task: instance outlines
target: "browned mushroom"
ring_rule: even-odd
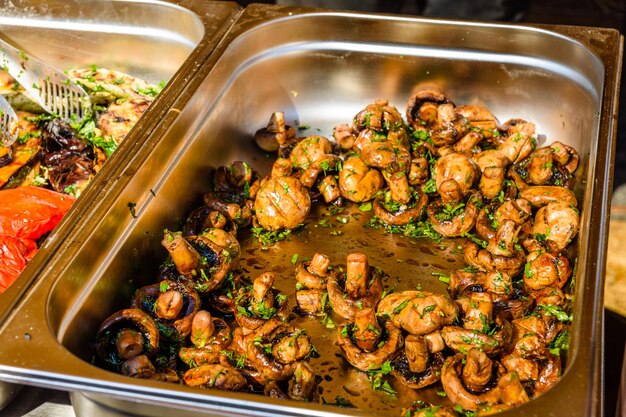
[[[183,376],[183,380],[185,384],[192,387],[205,388],[212,388],[231,391],[238,391],[243,389],[247,386],[247,382],[243,375],[235,368],[221,364],[207,364],[189,369]]]
[[[218,197],[215,193],[211,192],[204,195],[204,204],[212,210],[220,213],[232,221],[238,226],[246,226],[250,224],[252,217],[252,200],[243,200],[241,203],[229,202]]]
[[[293,149],[290,155],[291,166],[302,171],[300,180],[305,187],[312,187],[316,181],[320,173],[334,169],[339,160],[337,156],[332,153],[332,146],[329,140],[321,136],[310,136],[299,142]]]
[[[567,247],[578,233],[580,217],[577,209],[566,202],[553,202],[539,209],[536,213],[532,230],[533,239],[530,242],[525,240],[524,244],[529,251],[533,251],[540,250],[544,247],[554,254],[560,253]]]
[[[493,199],[497,197],[504,188],[504,180],[506,172],[506,168],[509,163],[508,159],[502,154],[495,150],[485,150],[474,157],[473,159],[482,173],[479,184],[479,188],[483,196],[488,199]]]
[[[527,179],[529,183],[536,185],[542,185],[547,183],[551,180],[553,173],[553,152],[551,147],[544,147],[534,150],[529,157],[526,167],[528,173]]]
[[[310,210],[311,202],[308,190],[303,185],[298,179],[291,177],[271,177],[263,180],[255,201],[254,206],[256,218],[260,226],[267,230],[275,231],[283,229],[293,229],[303,223]]]
[[[371,129],[380,132],[386,132],[402,126],[403,122],[402,117],[398,110],[394,107],[389,105],[388,100],[383,99],[375,100],[375,103],[368,105],[355,116],[353,120],[353,129],[360,132],[365,129]]]
[[[350,323],[344,323],[338,327],[338,343],[343,352],[345,358],[352,366],[363,371],[379,369],[400,347],[402,343],[402,338],[401,331],[389,321],[385,321],[382,327],[385,331],[381,333],[381,341],[375,346],[375,350],[371,351],[365,351],[355,344],[354,326]]]
[[[523,251],[517,251],[513,257],[495,256],[490,253],[486,250],[481,248],[474,242],[467,241],[467,242],[463,244],[463,252],[465,262],[483,272],[492,271],[500,271],[512,277],[518,274],[521,270],[523,268],[525,259]]]
[[[470,392],[465,386],[461,377],[462,368],[465,361],[465,355],[459,353],[446,359],[443,365],[441,373],[441,381],[448,398],[454,403],[460,405],[463,409],[470,410],[477,410],[480,406],[496,404],[500,402],[501,396],[500,388],[496,387],[475,393]]]
[[[150,360],[146,355],[138,355],[126,360],[122,364],[120,368],[120,372],[124,375],[137,378],[150,378],[156,374],[156,370],[154,366]]]
[[[248,289],[241,287],[235,302],[236,303],[235,318],[238,324],[248,332],[257,329],[271,319],[275,317],[286,320],[289,314],[289,308],[287,302],[287,297],[272,287],[275,277],[275,273],[271,271],[264,273],[257,277],[253,283],[252,288]]]
[[[495,322],[498,328],[493,335],[488,334],[480,331],[467,329],[456,326],[446,326],[441,331],[442,336],[447,346],[452,349],[458,352],[466,352],[473,347],[481,350],[491,357],[503,351],[511,340],[513,332],[513,326],[506,320],[496,317]]]
[[[210,292],[220,287],[224,281],[231,267],[232,257],[230,252],[217,245],[205,236],[195,236],[183,237],[181,232],[173,232],[165,230],[164,238],[161,243],[168,251],[178,271],[190,281],[194,282],[194,287],[198,292],[205,293]]]
[[[468,132],[470,125],[468,120],[462,114],[455,112],[455,108],[454,104],[438,91],[425,90],[418,92],[411,97],[408,104],[406,114],[408,124],[415,130],[429,129],[431,133],[431,139],[436,146],[440,146],[452,144]]]
[[[560,202],[572,207],[577,207],[577,199],[573,192],[566,188],[557,186],[534,186],[523,189],[520,193],[520,197],[527,200],[535,207],[542,207],[550,203]]]
[[[252,167],[245,162],[241,161],[234,161],[228,166],[219,166],[212,178],[213,192],[218,199],[225,202],[243,205],[245,201],[254,198],[259,185],[259,175]]]
[[[152,357],[156,355],[159,345],[159,333],[156,325],[150,316],[138,309],[125,309],[117,312],[108,317],[101,325],[96,336],[96,353],[99,360],[110,369],[117,370],[125,361],[142,354]]]
[[[488,138],[492,137],[497,128],[498,122],[496,118],[486,107],[478,105],[463,105],[455,108],[455,112],[466,118],[473,129],[479,131],[481,135]]]
[[[327,175],[320,181],[318,185],[318,189],[322,195],[326,203],[330,203],[337,200],[341,197],[341,193],[339,185],[334,175]]]
[[[365,308],[371,308],[375,307],[379,300],[382,293],[381,271],[369,266],[367,256],[361,253],[353,253],[348,255],[346,274],[342,273],[330,274],[327,285],[328,296],[334,311],[342,317],[348,319],[353,319],[356,311]]]
[[[392,375],[409,387],[413,389],[420,389],[436,383],[440,378],[440,373],[443,362],[443,354],[429,351],[429,345],[424,336],[409,335],[405,338],[405,342],[404,350],[399,353],[391,362],[393,368]]]
[[[534,384],[534,395],[537,396],[547,391],[559,381],[561,376],[561,361],[559,356],[552,354],[547,354],[547,358],[541,362],[545,362],[544,363]]]
[[[326,255],[317,253],[313,257],[311,261],[304,261],[299,263],[296,268],[296,279],[298,283],[296,293],[296,299],[298,307],[301,312],[309,314],[316,314],[322,312],[326,306],[324,299],[329,296],[326,294],[327,280],[329,273],[330,260]]]
[[[564,144],[558,141],[554,141],[550,146],[553,153],[554,159],[557,164],[564,167],[569,174],[573,174],[577,168],[579,163],[579,156],[576,150],[572,147]]]
[[[568,258],[562,255],[555,256],[549,253],[537,251],[532,252],[528,255],[524,275],[524,286],[529,291],[541,290],[548,287],[562,288],[571,276],[572,271],[572,267]]]
[[[533,135],[535,134],[535,127],[534,123],[530,123],[520,119],[513,119],[506,122],[501,128],[506,134],[499,146],[496,150],[503,155],[512,163],[519,161],[527,157],[533,150],[535,142]]]
[[[289,146],[295,139],[295,128],[285,124],[284,116],[284,112],[274,112],[271,116],[267,127],[261,129],[256,132],[254,138],[258,146],[263,150],[267,152],[274,152],[280,149],[278,148]]]
[[[409,199],[407,203],[402,204],[393,199],[390,192],[385,192],[374,200],[373,206],[374,214],[385,223],[390,225],[401,226],[420,219],[422,216],[428,203],[428,195],[420,190],[413,190],[409,195]],[[406,178],[403,173],[398,173],[403,175]]]
[[[401,328],[414,335],[426,335],[454,322],[458,316],[458,308],[456,304],[446,296],[425,291],[402,291],[404,292],[390,294],[381,300],[377,308],[377,314],[384,317],[388,317],[396,326]]]
[[[311,401],[315,399],[317,393],[316,388],[316,377],[315,372],[310,364],[307,362],[302,361],[297,363],[293,376],[289,383],[289,390],[288,388],[289,398],[294,400],[305,401]]]
[[[477,203],[479,200],[479,195],[470,195],[465,202],[449,203],[444,203],[443,199],[436,200],[428,204],[426,212],[433,227],[440,234],[447,237],[458,237],[470,232],[474,228],[478,213]]]
[[[491,293],[487,292],[472,292],[468,298],[457,299],[456,302],[460,304],[464,312],[463,325],[464,328],[472,330],[477,330],[483,332],[488,332],[492,324],[493,304]]]
[[[192,323],[191,340],[193,347],[182,347],[179,351],[178,355],[182,361],[191,367],[197,366],[209,363],[218,363],[220,352],[228,347],[232,339],[230,328],[224,320],[211,316],[208,311],[202,310],[196,314]]]
[[[373,141],[370,145],[364,148],[362,152],[361,157],[366,164],[370,167],[377,168],[382,171],[386,171],[391,173],[400,172],[406,173],[410,167],[411,156],[407,147],[396,144],[386,139]]]
[[[353,146],[356,139],[355,134],[350,125],[346,124],[340,124],[334,128],[333,133],[333,137],[338,145],[344,150],[350,150]]]
[[[308,337],[303,331],[297,329],[291,325],[274,318],[268,321],[255,331],[246,337],[246,356],[263,378],[268,380],[281,381],[289,379],[293,374],[297,366],[298,361],[311,353],[312,346]]]
[[[477,169],[473,161],[463,154],[453,152],[445,155],[438,159],[434,166],[434,173],[437,190],[441,193],[440,189],[443,183],[450,180],[456,182],[461,197],[467,194],[477,178]]]
[[[412,158],[411,162],[408,175],[408,181],[410,185],[417,185],[425,183],[429,178],[429,165],[427,159],[423,157]]]
[[[339,175],[339,185],[342,197],[354,202],[362,202],[371,200],[383,185],[383,178],[381,173],[375,169],[369,168],[361,158],[357,157],[350,157],[344,163]]]
[[[196,291],[179,283],[172,281],[164,280],[159,283],[144,287],[138,290],[135,294],[131,302],[131,308],[141,309],[151,316],[162,328],[162,333],[166,334],[170,337],[181,338],[185,338],[191,331],[191,325],[195,315],[200,309],[201,302],[199,296]]]

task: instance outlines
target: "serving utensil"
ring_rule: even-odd
[[[18,118],[15,112],[7,100],[0,94],[0,142],[3,147],[10,147],[17,139],[19,134],[19,130],[15,128]]]
[[[87,93],[70,78],[61,71],[43,61],[16,48],[0,38],[0,48],[1,60],[0,64],[32,97],[47,113],[58,115],[61,119],[81,121],[91,110],[91,102]]]

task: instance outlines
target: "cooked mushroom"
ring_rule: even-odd
[[[493,367],[492,360],[481,350],[473,348],[468,351],[465,359],[466,361],[461,374],[464,384],[472,391],[479,392],[485,389],[492,379]]]
[[[427,159],[423,157],[412,158],[411,162],[408,175],[408,181],[410,185],[418,185],[424,183],[428,180],[429,176],[429,165]]]
[[[234,161],[228,166],[219,166],[212,178],[213,192],[220,200],[230,203],[235,203],[239,205],[244,205],[245,201],[254,198],[259,186],[259,175],[252,167],[245,162],[241,161]]]
[[[247,336],[245,340],[246,346],[246,357],[251,362],[262,377],[268,380],[281,381],[289,379],[297,367],[298,360],[311,353],[312,346],[308,337],[301,331],[290,325],[275,318],[266,322],[253,333]]]
[[[120,372],[124,375],[137,378],[150,378],[156,373],[156,369],[150,360],[146,355],[139,355],[128,359],[123,363],[120,368]]]
[[[365,352],[370,352],[375,350],[381,337],[381,327],[378,322],[373,308],[364,308],[360,310],[357,310],[354,317],[353,336],[356,345]]]
[[[404,292],[390,294],[381,300],[377,308],[377,314],[384,317],[388,317],[396,326],[401,328],[414,335],[426,335],[454,322],[458,316],[458,309],[455,303],[446,296],[425,291],[402,291]]]
[[[330,275],[327,284],[328,296],[334,311],[342,317],[348,319],[352,319],[358,309],[371,308],[375,307],[379,300],[382,293],[381,272],[373,268],[369,267],[367,256],[361,253],[353,253],[348,255],[347,262],[347,269],[345,274],[339,273]]]
[[[485,150],[474,157],[473,159],[479,168],[482,174],[480,178],[479,189],[484,197],[491,200],[497,197],[504,188],[504,180],[506,172],[506,168],[509,163],[508,159],[501,153],[495,150]]]
[[[402,117],[398,110],[394,107],[389,105],[388,100],[380,99],[375,101],[375,103],[368,105],[355,116],[353,120],[353,129],[357,131],[361,131],[365,129],[370,129],[381,132],[386,132],[401,126],[403,125]]]
[[[485,332],[489,331],[492,322],[493,308],[493,303],[491,293],[487,292],[472,292],[468,298],[460,299],[455,300],[461,305],[464,312],[463,327],[467,329]]]
[[[528,182],[535,185],[542,185],[547,183],[552,178],[553,172],[553,152],[551,147],[544,147],[535,150],[530,154],[527,166],[528,177],[527,178]]]
[[[541,290],[548,287],[562,288],[571,276],[572,271],[572,267],[568,258],[562,255],[555,256],[546,252],[536,251],[529,254],[527,258],[527,262],[524,273],[524,286],[529,291]]]
[[[192,323],[190,338],[193,347],[182,347],[179,351],[178,355],[183,362],[192,367],[210,363],[218,363],[220,352],[228,347],[232,339],[230,328],[226,322],[220,318],[212,317],[208,311],[202,310],[197,313]]]
[[[500,145],[498,146],[497,151],[506,157],[510,163],[513,163],[521,160],[525,158],[532,152],[535,141],[533,137],[535,133],[535,125],[520,119],[512,119],[505,123],[501,128],[505,131],[506,135]]]
[[[428,195],[419,190],[413,190],[410,194],[409,201],[405,204],[400,204],[392,198],[390,193],[386,192],[375,199],[373,205],[374,214],[385,223],[390,225],[401,226],[420,219],[421,218],[428,203]]]
[[[463,246],[464,259],[467,264],[472,266],[483,272],[492,271],[500,271],[507,274],[512,277],[518,274],[521,270],[523,268],[525,259],[523,251],[516,251],[515,256],[511,257],[499,256],[494,256],[486,250],[481,248],[474,242],[467,241]]]
[[[559,381],[561,376],[561,361],[559,356],[552,354],[547,354],[547,358],[543,361],[544,363],[534,384],[534,392],[535,396],[539,395],[547,391]]]
[[[463,383],[460,375],[462,371],[463,364],[466,356],[460,353],[446,359],[443,365],[441,373],[441,381],[447,396],[453,403],[458,404],[464,409],[469,410],[477,410],[480,406],[496,404],[500,402],[501,394],[500,389],[496,387],[475,393],[470,392]]]
[[[491,357],[501,352],[506,348],[512,337],[513,329],[512,325],[506,320],[496,317],[497,329],[493,335],[490,335],[477,330],[471,330],[455,326],[445,326],[441,331],[442,336],[447,346],[457,352],[466,352],[473,347],[481,350]]]
[[[142,354],[152,357],[156,355],[159,345],[159,333],[153,320],[145,313],[138,309],[125,309],[117,312],[108,317],[101,325],[96,336],[96,353],[100,361],[110,369],[118,369],[125,361]]]
[[[459,237],[471,231],[475,224],[478,214],[477,202],[479,202],[479,196],[475,195],[470,195],[465,202],[445,203],[442,199],[436,200],[428,204],[426,212],[433,227],[440,234],[447,237]]]
[[[406,114],[408,124],[415,130],[429,129],[431,133],[431,139],[436,146],[440,146],[452,144],[468,132],[470,125],[468,120],[461,113],[456,113],[454,104],[441,93],[437,91],[424,90],[417,93],[411,97],[408,104]]]
[[[274,112],[271,116],[267,127],[260,129],[255,133],[254,138],[258,146],[263,150],[267,152],[275,152],[281,147],[289,146],[295,139],[295,128],[285,124],[284,113],[282,112]]]
[[[459,106],[454,109],[456,113],[461,115],[467,119],[474,130],[479,130],[481,135],[488,138],[492,137],[497,128],[498,123],[496,118],[486,107],[478,105],[466,105],[462,106]]]
[[[244,200],[240,203],[229,202],[218,197],[215,193],[211,192],[204,195],[204,201],[207,207],[224,215],[238,226],[246,226],[250,224],[252,216],[252,200]]]
[[[531,251],[538,250],[545,246],[550,252],[556,254],[564,250],[571,242],[578,233],[580,217],[577,209],[566,202],[554,202],[540,208],[536,213],[532,231],[534,242],[523,242],[527,249]]]
[[[308,190],[303,185],[298,179],[291,177],[271,177],[263,180],[255,201],[254,206],[256,218],[260,226],[267,230],[275,231],[283,229],[293,229],[303,223],[311,207],[311,202]]]
[[[550,203],[560,202],[572,207],[577,207],[577,200],[573,192],[566,188],[557,186],[533,186],[524,189],[521,191],[519,196],[524,199],[529,201],[534,207],[542,207]]]
[[[358,347],[355,342],[354,327],[351,323],[345,323],[339,326],[338,331],[338,343],[343,352],[345,358],[352,366],[363,371],[379,369],[385,361],[389,360],[392,356],[400,347],[402,343],[402,338],[401,331],[389,321],[385,321],[383,325],[384,331],[381,336],[381,340],[376,346],[374,351],[365,351]]]
[[[344,150],[350,150],[354,144],[355,139],[356,141],[355,133],[350,125],[346,124],[340,124],[334,128],[333,132],[333,136],[337,144]]]
[[[466,156],[462,154],[453,152],[439,158],[434,165],[434,172],[437,190],[441,193],[440,189],[443,183],[450,180],[454,180],[458,186],[460,196],[465,196],[469,191],[476,179],[477,175],[475,164]]]
[[[302,175],[300,176],[300,180],[305,187],[312,187],[317,179],[318,175],[324,171],[328,171],[334,169],[339,159],[336,155],[332,154],[332,146],[329,140],[321,136],[311,136],[302,140],[295,146],[290,155],[290,161],[293,167],[302,171]]]
[[[258,328],[274,317],[286,320],[289,314],[287,301],[287,297],[272,287],[275,277],[275,273],[271,271],[262,274],[254,280],[251,290],[241,286],[235,302],[236,303],[235,318],[240,326],[249,332]]]
[[[232,367],[221,364],[207,364],[189,369],[183,376],[183,380],[185,384],[192,387],[205,388],[214,388],[222,390],[237,391],[244,389],[247,385],[247,381],[239,371]]]
[[[337,200],[341,197],[341,193],[339,185],[337,181],[333,175],[327,175],[320,181],[318,185],[318,189],[322,195],[326,203],[330,203]]]
[[[312,367],[308,362],[298,362],[292,378],[289,383],[289,398],[301,401],[309,401],[313,400],[317,393],[316,389],[316,377],[315,372]]]
[[[383,185],[383,178],[381,174],[378,170],[367,167],[367,166],[360,157],[351,157],[345,161],[339,175],[339,185],[342,197],[354,202],[362,202],[371,200]]]
[[[483,140],[483,135],[475,131],[471,131],[466,134],[457,142],[453,145],[452,150],[455,152],[471,157],[475,151],[481,150],[476,146]]]
[[[571,174],[577,169],[579,161],[579,156],[577,152],[574,148],[564,144],[558,141],[554,141],[550,146],[553,153],[554,159],[560,166],[564,167],[567,172]]]
[[[204,231],[208,229],[220,229],[232,233],[236,235],[237,227],[233,221],[218,211],[210,209],[209,207],[203,206],[196,209],[188,216],[183,229],[183,236],[190,236],[199,235]]]
[[[182,232],[172,232],[166,230],[161,244],[167,249],[178,271],[189,280],[193,282],[196,290],[202,293],[210,292],[220,287],[224,281],[230,269],[232,258],[230,252],[220,247],[204,236],[195,236],[183,237]]]
[[[299,310],[304,313],[311,314],[316,314],[322,312],[326,306],[324,300],[328,295],[326,294],[327,278],[329,274],[330,259],[326,255],[317,253],[313,257],[311,261],[304,261],[299,263],[296,268],[296,279],[298,283],[298,288],[295,295]]]
[[[393,370],[392,375],[409,387],[413,389],[420,389],[436,383],[440,378],[440,373],[443,362],[443,355],[439,353],[431,354],[428,349],[428,344],[423,336],[408,335],[405,339],[405,348],[392,361]]]
[[[185,338],[191,331],[191,325],[195,315],[200,309],[200,298],[196,291],[181,284],[173,281],[164,280],[159,283],[143,287],[136,292],[131,302],[131,308],[142,310],[151,316],[162,328],[162,333],[166,333],[168,337]]]
[[[411,156],[407,147],[395,144],[388,139],[374,141],[362,151],[361,158],[369,167],[377,168],[382,171],[393,173],[400,172],[404,173],[408,171],[410,167]]]

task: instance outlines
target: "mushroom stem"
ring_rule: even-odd
[[[208,311],[204,310],[200,310],[194,317],[192,323],[191,340],[192,344],[198,348],[202,348],[206,345],[208,341],[214,334],[215,328],[211,315]]]
[[[475,292],[471,294],[469,303],[465,312],[464,328],[474,330],[483,331],[483,332],[489,329],[491,323],[493,311],[493,304],[491,294],[488,292]]]
[[[426,371],[428,365],[429,353],[427,342],[424,337],[416,335],[408,335],[405,339],[405,350],[409,365],[410,372],[419,373]]]
[[[285,177],[290,176],[292,172],[292,167],[291,163],[289,159],[281,158],[277,158],[272,167],[271,176],[272,178]]]
[[[456,203],[462,199],[462,191],[458,184],[456,180],[452,179],[447,179],[440,184],[438,191],[444,203]]]
[[[133,330],[129,329],[124,329],[119,332],[117,339],[116,344],[117,351],[120,358],[127,360],[140,354],[143,350],[143,338],[141,334]]]
[[[364,297],[367,293],[367,286],[369,278],[369,269],[367,255],[360,253],[352,253],[347,256],[347,267],[345,288],[347,293],[354,298]]]
[[[333,175],[328,175],[319,182],[318,189],[324,198],[326,203],[330,203],[338,199],[341,195],[339,185]]]
[[[356,311],[354,321],[355,328],[353,334],[358,347],[367,352],[371,352],[375,350],[381,336],[381,329],[377,321],[375,314],[375,310],[372,308],[364,308],[364,309]]]
[[[183,307],[183,296],[177,291],[171,290],[160,294],[156,301],[156,308],[155,312],[156,316],[162,319],[171,320],[175,319],[179,314]]]
[[[478,392],[483,390],[491,380],[493,366],[492,362],[485,353],[475,348],[471,348],[467,353],[465,366],[462,371],[462,377],[465,384],[470,390]]]
[[[384,175],[388,183],[391,195],[391,199],[395,202],[402,204],[408,204],[410,200],[411,196],[411,189],[407,177],[405,173],[400,171],[390,175]]]
[[[327,274],[326,273],[330,264],[330,258],[323,254],[315,253],[312,259],[308,268],[309,272],[319,276],[323,276]]]
[[[161,243],[168,251],[177,269],[182,275],[191,276],[195,273],[200,263],[201,256],[192,246],[187,240],[183,238],[182,233],[166,231],[163,239]]]
[[[258,310],[268,309],[272,308],[274,301],[274,297],[271,290],[275,277],[275,273],[271,271],[262,274],[256,279],[254,280],[253,285],[252,296],[254,303],[251,303],[251,308],[258,313],[262,313]]]

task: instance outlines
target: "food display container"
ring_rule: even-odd
[[[160,244],[165,228],[176,229],[209,189],[211,174],[217,166],[244,159],[265,175],[273,161],[257,149],[251,136],[267,122],[272,111],[284,111],[289,125],[311,127],[300,133],[330,135],[335,125],[348,122],[367,104],[384,97],[403,111],[413,91],[425,84],[437,84],[457,103],[484,103],[502,122],[516,116],[536,123],[540,144],[557,139],[576,148],[581,156],[576,192],[582,205],[571,345],[561,381],[544,395],[505,414],[510,416],[599,415],[602,409],[602,296],[615,133],[615,124],[622,39],[615,30],[567,27],[536,27],[327,12],[254,5],[247,8],[172,106],[179,110],[166,115],[128,161],[117,182],[102,191],[103,202],[76,224],[68,239],[0,331],[0,379],[70,391],[77,416],[118,415],[168,416],[173,414],[223,416],[272,416],[401,415],[397,405],[406,400],[400,391],[397,402],[380,393],[351,397],[359,409],[280,400],[252,394],[193,389],[182,385],[127,378],[92,365],[94,336],[100,323],[114,311],[128,306],[134,290],[157,280],[158,267],[167,254]],[[329,254],[334,263],[343,263],[349,251],[361,250],[370,256],[370,263],[401,279],[401,286],[443,292],[447,289],[431,272],[448,273],[460,264],[430,241],[416,241],[363,229],[357,215],[334,236],[311,220],[304,232],[265,251],[254,250],[251,236],[242,235],[242,265],[253,277],[266,268],[274,268],[279,276],[276,286],[293,300],[292,253],[310,257],[316,250]],[[330,366],[316,362],[312,365],[333,380],[324,382],[324,400],[330,403],[343,388],[365,377],[342,366],[342,359],[333,357]],[[323,358],[335,347],[330,334],[298,317],[297,324],[308,328]],[[436,394],[427,390],[420,394],[425,400]]]
[[[155,123],[171,110],[172,103],[184,86],[210,54],[241,9],[236,4],[227,2],[159,1],[127,1],[55,0],[43,2],[32,0],[4,1],[0,8],[0,36],[21,49],[61,69],[88,68],[92,65],[121,71],[154,83],[167,80],[167,86],[135,126],[55,231],[50,234],[32,261],[18,279],[0,298],[0,323],[8,315],[27,289],[42,271],[57,249],[67,242],[66,237],[75,223],[102,201],[99,197],[111,182],[115,182],[124,160],[134,153],[133,149],[141,144],[141,136],[149,133]],[[16,391],[16,387],[0,383],[0,410]]]

